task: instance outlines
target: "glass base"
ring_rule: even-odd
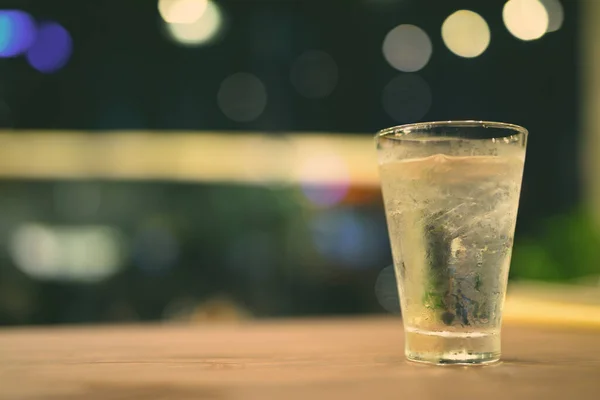
[[[479,332],[420,331],[415,329],[406,329],[406,356],[409,361],[442,365],[467,365],[490,364],[500,360],[500,338],[499,333]]]
[[[409,361],[414,362],[441,365],[486,365],[495,363],[499,361],[499,353],[479,353],[475,354],[469,353],[452,353],[452,352],[443,354],[433,353],[410,353],[406,352],[406,357]]]

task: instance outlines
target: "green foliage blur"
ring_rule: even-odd
[[[535,233],[526,237],[517,237],[514,246],[511,269],[511,278],[538,280],[552,282],[565,282],[574,281],[600,275],[600,231],[595,227],[591,213],[587,209],[579,208],[569,213],[549,218],[542,223]]]

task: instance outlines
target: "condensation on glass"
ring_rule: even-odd
[[[495,362],[500,358],[500,329],[520,193],[528,130],[512,124],[477,121],[449,121],[405,125],[381,130],[376,137],[382,188],[406,337],[405,349],[408,360],[442,364],[474,364]]]

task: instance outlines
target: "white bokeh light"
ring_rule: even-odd
[[[267,101],[267,94],[265,86],[259,78],[249,73],[244,73],[240,72],[227,77],[221,84],[217,97],[219,107],[224,114],[230,119],[239,122],[248,122],[254,120],[260,116],[266,107]]]
[[[397,70],[405,72],[414,72],[423,68],[428,62],[432,53],[432,43],[427,33],[420,28],[413,25],[406,24],[398,26],[390,31],[386,36],[383,43],[383,54],[388,63]]]
[[[96,282],[106,279],[119,271],[123,266],[123,255],[120,232],[110,227],[102,226],[78,226],[54,227],[37,224],[24,224],[16,229],[9,244],[9,249],[12,259],[20,270],[31,277],[44,280]]]
[[[223,23],[223,19],[221,11],[218,5],[213,1],[207,1],[205,9],[201,14],[201,16],[192,22],[188,23],[166,23],[166,30],[169,37],[177,43],[186,46],[196,46],[209,43],[216,38],[222,27]]]
[[[490,42],[490,31],[487,22],[478,14],[472,11],[466,10],[459,10],[449,16],[444,22],[442,26],[442,39],[450,51],[459,56],[467,58],[472,58],[481,55],[487,48]]]
[[[296,173],[301,183],[301,190],[305,197],[311,204],[322,207],[332,206],[342,201],[349,189],[350,176],[346,162],[335,149],[325,147],[310,155],[307,159],[303,160],[296,168]],[[315,176],[329,180],[330,184],[315,184],[314,179]]]
[[[503,12],[503,20],[509,32],[514,36],[521,40],[528,41],[541,38],[547,31],[549,24],[548,14],[543,4],[538,0],[510,0],[504,5]]]
[[[415,74],[402,74],[391,80],[384,89],[382,95],[382,104],[385,111],[396,121],[400,123],[410,123],[418,121],[426,115],[430,108],[432,103],[432,96],[430,87],[424,79]]]
[[[290,77],[292,83],[296,90],[303,96],[309,98],[323,98],[329,96],[334,90],[338,81],[338,68],[334,59],[326,52],[315,50],[311,50],[304,53],[296,59],[292,67]]]
[[[563,7],[559,0],[540,0],[545,8],[548,15],[549,21],[548,25],[547,32],[554,32],[560,29],[563,23],[564,17],[564,12]]]
[[[189,24],[194,22],[201,18],[207,7],[208,0],[158,0],[158,9],[161,16],[166,23],[174,23]]]

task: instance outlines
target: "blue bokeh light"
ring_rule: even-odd
[[[311,223],[311,227],[313,242],[316,249],[320,254],[330,261],[340,263],[345,267],[352,269],[365,269],[380,265],[380,255],[385,252],[385,240],[386,231],[378,229],[376,221],[364,214],[352,209],[336,209],[317,213]]]
[[[46,22],[39,26],[35,43],[29,49],[26,56],[30,65],[37,70],[43,73],[52,73],[57,71],[63,67],[68,61],[71,55],[72,49],[72,40],[70,35],[66,29],[59,24],[54,22]]]
[[[302,185],[302,191],[306,198],[313,204],[320,207],[328,207],[333,206],[341,202],[347,194],[349,189],[348,185],[344,183],[336,185],[315,184],[309,185],[311,184]]]
[[[36,36],[36,26],[32,17],[28,14],[22,11],[16,10],[0,10],[0,57],[5,58],[18,56],[28,50],[35,40]]]

